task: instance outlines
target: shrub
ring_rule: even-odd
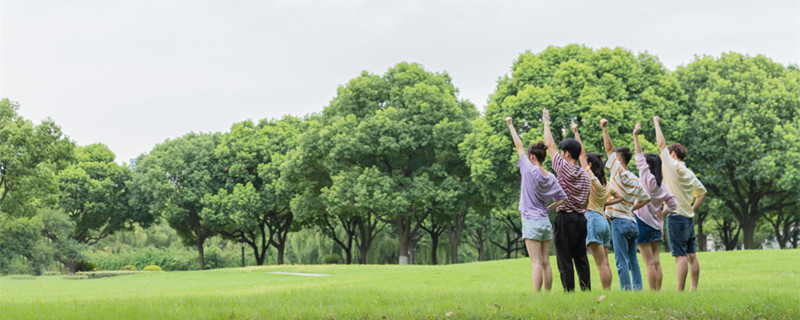
[[[36,278],[35,276],[27,274],[14,274],[7,276],[11,279],[18,280],[35,280]]]
[[[81,272],[77,274],[81,276],[85,276],[90,279],[102,278],[119,276],[124,275],[128,275],[141,273],[141,271],[94,271],[90,272]]]
[[[97,269],[97,265],[94,263],[85,260],[81,260],[76,262],[76,271],[92,271]]]
[[[144,271],[163,271],[159,266],[155,265],[149,265],[142,269]]]
[[[139,269],[136,266],[132,265],[125,265],[119,270],[122,271],[136,271]]]
[[[46,271],[41,275],[48,276],[52,276],[59,275],[62,273],[58,271]]]
[[[63,277],[63,279],[70,280],[81,280],[88,279],[90,278],[86,275],[80,274],[82,275],[67,275]]]
[[[324,257],[324,263],[327,264],[336,264],[340,263],[341,258],[340,257],[338,254],[332,254]]]

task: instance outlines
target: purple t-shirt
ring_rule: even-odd
[[[525,156],[520,156],[518,164],[521,175],[521,194],[518,208],[523,218],[531,220],[536,220],[547,219],[550,212],[547,206],[550,202],[565,199],[567,199],[566,193],[562,190],[554,174],[550,173],[544,178],[538,167],[534,166]]]

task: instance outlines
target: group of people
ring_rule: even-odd
[[[637,251],[643,256],[648,285],[651,290],[660,290],[663,276],[659,256],[659,246],[666,216],[671,253],[677,264],[677,290],[684,290],[687,274],[691,271],[691,290],[696,290],[699,278],[699,264],[697,260],[693,219],[694,212],[703,201],[706,189],[691,170],[685,167],[686,149],[678,143],[667,146],[660,128],[660,117],[653,118],[660,155],[643,153],[638,137],[640,124],[636,123],[633,129],[634,153],[627,147],[615,147],[608,132],[606,119],[600,120],[607,159],[604,163],[601,154],[585,152],[576,124],[570,125],[575,138],[564,139],[557,146],[550,131],[549,111],[543,108],[544,142],[538,141],[525,150],[509,116],[506,120],[519,156],[518,164],[521,175],[521,191],[519,205],[521,215],[523,236],[533,269],[533,289],[550,291],[552,284],[552,273],[549,261],[550,241],[554,241],[557,263],[564,291],[574,291],[576,270],[581,290],[591,290],[590,267],[587,254],[587,247],[595,262],[603,289],[611,289],[612,276],[608,259],[609,246],[612,242],[621,290],[642,290],[643,286]],[[632,157],[635,161],[639,173],[638,177],[627,168]],[[554,175],[542,165],[549,153]],[[550,224],[549,215],[554,208],[557,212],[554,223]]]

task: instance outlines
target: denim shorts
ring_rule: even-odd
[[[637,244],[641,244],[653,242],[661,241],[661,237],[662,235],[661,230],[656,229],[647,224],[635,215],[634,216],[636,220],[639,232],[637,239]]]
[[[540,241],[549,241],[553,239],[553,227],[549,219],[541,219],[537,220],[522,218],[522,238]]]
[[[603,214],[595,211],[587,210],[585,214],[587,221],[587,230],[586,243],[587,247],[591,243],[597,243],[606,247],[610,247],[611,233],[609,223]]]
[[[671,214],[667,216],[668,232],[671,252],[672,256],[686,256],[687,254],[696,252],[695,235],[693,219],[676,214]]]

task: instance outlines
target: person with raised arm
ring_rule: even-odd
[[[652,200],[644,206],[634,211],[639,233],[637,240],[637,246],[646,266],[645,270],[649,288],[653,291],[660,291],[663,277],[659,254],[659,245],[662,237],[663,221],[663,216],[676,210],[676,203],[673,196],[669,193],[667,187],[663,184],[662,161],[658,155],[651,153],[644,154],[638,138],[638,133],[641,127],[639,123],[635,123],[633,134],[636,164],[638,169],[640,182]]]
[[[534,291],[539,292],[543,286],[545,291],[550,291],[552,284],[552,273],[549,256],[550,242],[553,238],[553,228],[548,217],[551,210],[565,201],[567,197],[565,193],[561,188],[555,176],[542,166],[547,152],[545,144],[541,141],[530,145],[526,154],[521,141],[513,125],[512,117],[507,117],[506,122],[509,128],[514,144],[519,156],[518,166],[521,174],[521,188],[520,199],[518,208],[521,214],[522,226],[522,234],[532,265],[532,278]],[[548,208],[547,204],[551,201],[555,201]]]
[[[584,215],[589,199],[591,181],[586,173],[578,164],[581,151],[581,144],[573,138],[565,139],[559,143],[557,148],[551,133],[549,113],[548,109],[543,109],[543,121],[545,142],[552,160],[552,167],[556,174],[558,182],[566,194],[567,200],[557,208],[557,213],[554,223],[554,242],[557,258],[557,263],[563,288],[567,292],[575,291],[574,270],[577,270],[581,290],[591,290],[590,275],[590,269],[586,251],[587,221]]]
[[[611,224],[613,245],[621,290],[632,290],[637,291],[642,289],[642,283],[641,272],[636,254],[637,250],[636,243],[638,231],[633,212],[650,202],[650,198],[635,175],[626,168],[632,156],[630,149],[626,147],[619,147],[615,149],[608,132],[606,119],[600,119],[601,127],[603,134],[605,150],[608,156],[606,167],[610,169],[611,180],[614,187],[622,193],[623,200],[615,204],[606,206],[606,215],[611,216]]]
[[[612,205],[622,200],[622,195],[612,184],[607,182],[603,163],[599,154],[586,152],[579,134],[577,124],[572,123],[571,128],[576,139],[581,145],[580,164],[591,179],[591,188],[588,205],[586,209],[587,231],[586,244],[593,257],[600,279],[603,290],[610,290],[612,275],[608,260],[608,251],[611,239],[611,231],[607,217],[603,214],[605,205]]]
[[[691,290],[696,290],[698,285],[700,269],[696,253],[695,234],[693,220],[694,213],[704,200],[707,190],[692,171],[687,168],[684,161],[687,155],[686,149],[679,143],[673,143],[668,148],[660,127],[660,117],[656,116],[653,119],[658,146],[661,153],[663,179],[670,192],[674,196],[677,206],[676,210],[667,216],[667,223],[671,254],[675,257],[677,265],[677,291],[684,291],[687,272],[687,263],[691,273]]]

